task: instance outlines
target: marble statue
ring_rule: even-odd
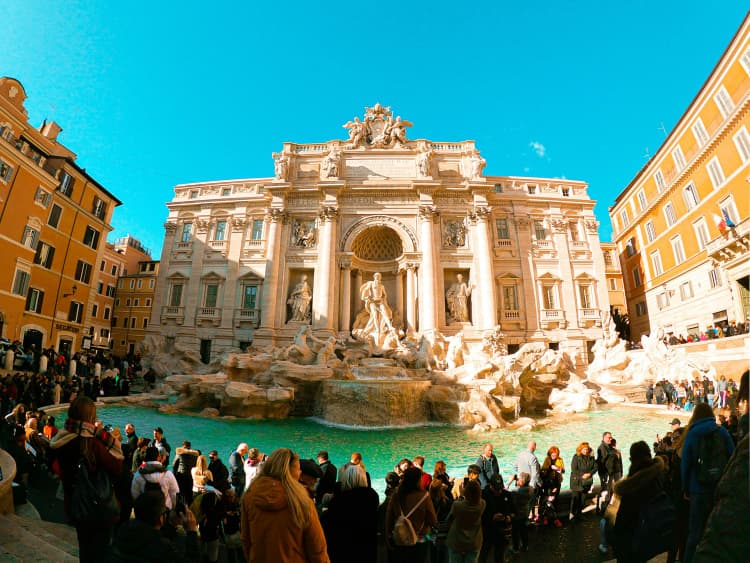
[[[288,170],[289,160],[288,156],[283,153],[273,153],[274,163],[274,170],[275,178],[281,180],[286,180],[288,175]]]
[[[316,364],[319,365],[325,366],[330,359],[335,356],[336,343],[336,339],[334,336],[330,336],[324,343],[318,351],[316,358]]]
[[[349,131],[349,138],[346,148],[351,149],[356,148],[361,145],[367,145],[378,148],[385,148],[407,144],[406,133],[406,128],[412,126],[411,122],[402,119],[398,115],[394,120],[390,107],[385,107],[377,103],[372,107],[367,107],[363,121],[356,117],[342,126]]]
[[[294,246],[304,248],[312,248],[315,246],[316,238],[316,229],[313,222],[303,223],[305,222],[295,221],[293,228],[293,237],[292,242]]]
[[[446,355],[446,359],[448,368],[451,369],[464,365],[464,351],[465,345],[463,332],[461,330],[451,338]]]
[[[470,161],[470,179],[476,179],[480,178],[483,170],[486,164],[486,160],[480,155],[478,151],[475,151],[472,155]]]
[[[365,309],[369,315],[366,325],[358,331],[363,340],[372,337],[377,348],[383,345],[385,338],[393,328],[391,321],[392,317],[392,313],[387,301],[387,293],[385,287],[382,283],[382,277],[380,273],[375,273],[372,280],[363,284],[360,289],[360,297],[364,303]],[[362,322],[358,315],[355,325]]]
[[[450,287],[446,293],[446,299],[448,306],[450,317],[453,322],[469,322],[469,318],[468,299],[471,294],[473,287],[463,281],[463,276],[457,273],[455,283]]]
[[[339,167],[339,153],[335,146],[334,146],[324,158],[321,164],[321,179],[335,178],[338,177]]]
[[[312,292],[307,280],[307,275],[302,275],[300,282],[293,289],[287,301],[291,308],[291,321],[309,322],[311,318],[311,310]]]
[[[457,220],[450,220],[445,223],[445,229],[444,246],[457,248],[465,246],[466,240],[466,227],[463,221]]]
[[[386,123],[384,131],[384,135],[387,144],[393,144],[397,143],[406,144],[406,132],[405,127],[413,125],[410,122],[404,121],[398,115],[394,121],[392,117],[386,118]]]
[[[430,176],[430,161],[432,154],[432,149],[428,149],[423,151],[419,152],[416,158],[416,162],[417,176],[421,178]]]
[[[367,125],[359,120],[356,116],[353,121],[350,121],[343,125],[343,127],[349,130],[349,148],[355,148],[365,141],[368,131]]]
[[[283,356],[294,362],[305,365],[310,365],[316,362],[317,358],[317,352],[308,342],[308,338],[312,341],[313,345],[321,346],[325,345],[325,341],[319,339],[314,336],[309,325],[304,325],[300,327],[295,336],[292,344],[285,349]]]

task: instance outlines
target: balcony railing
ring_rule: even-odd
[[[263,248],[265,240],[259,240],[251,239],[245,241],[245,249],[258,249]]]
[[[175,249],[178,250],[190,250],[192,247],[192,241],[179,241],[175,243]]]
[[[600,312],[598,309],[590,308],[583,308],[579,310],[579,318],[590,320],[598,320],[600,317]]]
[[[221,309],[217,307],[199,307],[197,310],[197,317],[202,318],[206,318],[215,319],[221,317]]]
[[[562,310],[558,309],[545,309],[541,311],[542,315],[542,320],[547,320],[556,321],[563,320],[564,316]]]
[[[502,318],[505,320],[518,320],[521,318],[521,314],[519,310],[504,310],[502,313]]]
[[[237,308],[234,313],[235,323],[236,327],[240,327],[242,323],[249,323],[257,327],[260,317],[260,310],[253,308]]]
[[[184,307],[178,306],[162,306],[161,320],[174,320],[178,324],[182,324],[184,317]]]
[[[553,244],[551,240],[543,239],[536,239],[533,244],[535,248],[544,249],[551,249],[553,248]]]
[[[510,239],[497,239],[496,242],[496,246],[499,247],[503,247],[505,248],[512,247],[512,240]]]
[[[209,246],[214,249],[224,249],[226,246],[226,241],[224,240],[215,240],[213,241],[209,241]]]
[[[575,241],[570,241],[570,247],[575,250],[587,250],[588,248],[588,243],[584,241],[577,241],[573,240]]]

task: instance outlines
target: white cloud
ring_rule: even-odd
[[[541,143],[537,141],[532,141],[529,146],[533,149],[537,156],[541,158],[545,157],[546,153],[546,147]]]

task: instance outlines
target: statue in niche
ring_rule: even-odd
[[[449,247],[463,247],[466,242],[466,227],[463,221],[457,220],[445,222],[445,229],[444,246]]]
[[[364,315],[358,313],[355,323],[354,336],[362,340],[372,339],[376,348],[381,348],[390,332],[394,331],[391,320],[392,314],[387,302],[387,293],[385,287],[382,283],[382,277],[380,273],[374,273],[373,280],[363,284],[360,289],[360,296],[364,304],[364,312],[368,315],[365,325],[361,326],[364,321]]]
[[[469,168],[470,172],[470,179],[476,179],[480,178],[483,170],[486,164],[486,160],[480,156],[479,152],[475,151],[472,155],[470,159],[470,164]]]
[[[335,146],[334,146],[324,158],[321,164],[321,175],[322,179],[334,178],[338,177],[339,165],[339,153]]]
[[[432,150],[430,149],[419,152],[416,158],[416,162],[417,176],[421,178],[430,176],[430,161],[432,154]]]
[[[273,153],[274,163],[274,170],[275,178],[281,180],[287,180],[289,160],[288,156],[283,153]]]
[[[451,322],[469,322],[469,318],[468,299],[474,287],[464,282],[462,274],[456,274],[456,280],[446,293],[446,299],[448,306]]]
[[[300,282],[293,289],[287,301],[291,308],[291,314],[290,321],[310,322],[311,318],[311,310],[312,292],[307,280],[307,275],[302,275]]]
[[[316,229],[313,221],[307,222],[295,221],[293,228],[293,237],[292,244],[297,247],[306,248],[312,248],[315,246],[316,238]]]

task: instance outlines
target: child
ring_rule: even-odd
[[[527,527],[528,509],[531,493],[529,485],[530,477],[529,473],[520,473],[516,478],[516,484],[511,490],[512,498],[515,509],[512,525],[512,540],[513,546],[510,552],[515,553],[528,550],[528,531]]]

